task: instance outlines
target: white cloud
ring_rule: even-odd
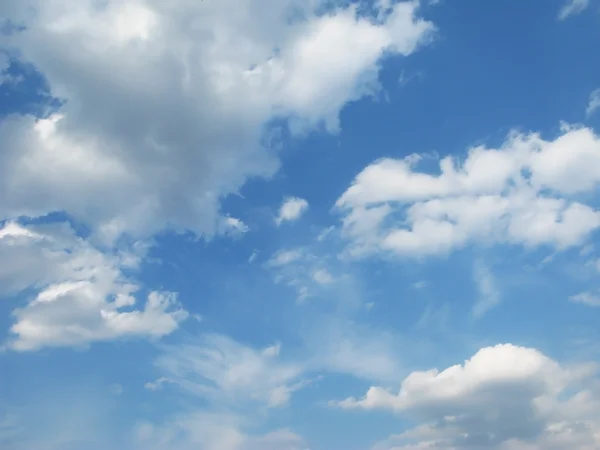
[[[290,250],[282,250],[278,252],[268,261],[268,265],[276,267],[284,266],[297,261],[303,257],[303,253],[301,249],[292,249]]]
[[[276,345],[262,350],[256,350],[221,335],[211,334],[203,336],[193,343],[169,347],[159,358],[156,363],[163,373],[163,377],[176,384],[186,392],[208,399],[221,405],[234,404],[238,407],[245,402],[255,402],[270,407],[279,407],[287,404],[293,392],[303,387],[306,381],[300,378],[304,371],[300,365],[283,361],[279,353],[280,347]]]
[[[7,345],[14,350],[34,350],[47,346],[79,346],[98,341],[129,337],[145,337],[156,338],[169,334],[178,328],[179,323],[187,317],[187,313],[179,307],[174,294],[162,292],[151,292],[142,308],[136,306],[137,300],[135,296],[138,286],[123,276],[122,269],[134,266],[138,258],[135,254],[105,254],[74,234],[67,225],[43,225],[26,227],[10,222],[0,229],[0,295],[5,296],[18,293],[27,288],[34,288],[34,297],[24,306],[13,311],[15,322],[10,329],[11,337]]]
[[[475,264],[474,273],[474,277],[478,293],[478,298],[473,308],[473,315],[476,317],[481,317],[488,311],[495,306],[500,303],[501,299],[500,293],[493,275],[489,268],[480,261]]]
[[[411,373],[402,383],[399,393],[395,394],[382,388],[372,387],[362,399],[350,398],[336,404],[342,408],[385,409],[398,412],[423,424],[379,444],[374,449],[419,449],[456,450],[469,448],[506,450],[511,449],[556,449],[566,450],[571,448],[594,449],[600,444],[600,422],[592,422],[600,417],[600,393],[596,379],[590,378],[597,370],[594,364],[565,367],[534,349],[507,345],[483,348],[462,365],[453,366],[441,372],[434,370]]]
[[[567,0],[560,10],[558,16],[559,20],[564,20],[569,17],[580,13],[584,11],[589,5],[589,0]]]
[[[398,348],[403,346],[404,342],[400,341],[397,336],[385,331],[359,325],[348,319],[343,319],[338,315],[318,324],[305,339],[310,355],[307,365],[314,370],[340,374],[350,375],[359,379],[377,382],[389,382],[397,379],[402,369]],[[411,342],[413,348],[418,346],[415,342]]]
[[[545,245],[560,250],[584,244],[589,235],[600,226],[600,212],[573,197],[592,192],[600,181],[600,139],[590,128],[574,128],[564,125],[560,136],[549,142],[535,134],[512,134],[499,149],[491,149],[481,146],[470,149],[465,160],[459,163],[450,156],[441,159],[439,175],[417,171],[418,158],[410,157],[402,160],[388,159],[379,160],[366,167],[355,179],[352,185],[337,201],[337,207],[344,213],[342,234],[351,242],[346,254],[356,257],[376,252],[407,256],[443,255],[472,243],[504,243],[535,247]]]
[[[569,300],[575,303],[583,304],[589,306],[600,307],[600,292],[583,292],[569,297]]]
[[[225,234],[235,235],[239,236],[249,231],[249,227],[241,220],[237,218],[231,217],[226,217],[223,221],[222,227],[222,232]]]
[[[590,116],[597,111],[600,107],[600,88],[595,90],[590,94],[588,105],[586,109],[586,116]]]
[[[313,274],[313,278],[318,284],[325,285],[329,284],[335,281],[334,277],[330,274],[328,270],[324,268],[316,270]]]
[[[287,197],[284,201],[279,210],[278,216],[276,219],[276,224],[279,225],[285,221],[294,221],[300,218],[301,215],[308,209],[309,205],[307,201],[301,198],[295,197]]]
[[[250,263],[250,264],[254,262],[258,256],[259,252],[255,250],[252,253],[248,259],[248,263]]]
[[[380,58],[390,55],[408,55],[428,40],[434,26],[417,17],[417,2],[396,3],[388,10],[379,10],[378,20],[358,14],[355,5],[333,9],[330,13],[317,14],[326,2],[291,0],[158,1],[154,0],[115,1],[24,0],[17,6],[3,7],[3,16],[24,26],[22,30],[1,38],[0,45],[15,50],[23,62],[33,64],[47,79],[53,95],[65,102],[56,115],[41,120],[19,115],[5,119],[0,127],[0,139],[5,150],[0,157],[0,217],[39,216],[54,211],[64,211],[92,228],[94,235],[111,243],[123,233],[144,238],[168,226],[208,235],[222,231],[221,198],[238,191],[249,177],[270,177],[278,168],[278,158],[263,138],[264,126],[275,118],[290,118],[295,131],[305,131],[324,125],[331,131],[338,130],[339,113],[346,103],[370,94],[376,89]],[[291,12],[297,13],[298,20],[288,20]]]
[[[173,383],[169,378],[164,377],[160,377],[153,382],[148,382],[144,384],[144,387],[149,390],[154,391],[161,390],[166,384]]]
[[[418,280],[420,281],[414,282],[411,286],[415,289],[420,290],[425,288],[429,285],[428,284],[427,282],[423,280]]]
[[[196,412],[177,417],[167,424],[158,426],[148,422],[139,423],[136,430],[137,440],[141,447],[150,450],[164,450],[168,449],[187,450],[197,449],[211,450],[307,450],[306,444],[300,436],[288,429],[280,429],[263,434],[251,434],[243,430],[251,427],[251,423],[233,414],[227,414]]]

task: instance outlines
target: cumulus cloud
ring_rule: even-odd
[[[559,20],[564,20],[573,15],[579,14],[589,7],[589,0],[567,0],[565,4],[561,8],[558,15]]]
[[[304,199],[297,197],[287,197],[284,201],[279,210],[278,216],[275,221],[278,226],[285,221],[294,221],[300,218],[303,213],[307,210],[309,206],[308,202]]]
[[[371,387],[362,399],[349,398],[333,404],[343,408],[374,410],[379,409],[394,411],[423,424],[391,438],[374,447],[379,450],[427,448],[445,450],[469,448],[506,450],[511,449],[560,449],[581,448],[590,450],[600,445],[600,394],[593,364],[565,367],[534,349],[507,344],[483,348],[462,365],[452,366],[441,372],[434,370],[412,373],[404,379],[399,392],[393,393],[380,387]]]
[[[124,275],[123,270],[134,268],[140,259],[135,253],[105,254],[76,236],[72,229],[66,225],[51,224],[25,227],[10,221],[0,229],[0,296],[5,297],[30,289],[34,291],[33,298],[24,306],[13,311],[15,322],[10,329],[11,336],[7,344],[9,348],[22,351],[34,350],[47,346],[81,346],[94,342],[129,337],[159,337],[169,334],[178,328],[180,322],[187,318],[187,312],[180,307],[174,294],[165,292],[151,292],[143,305],[139,306],[135,294],[139,287]]]
[[[30,63],[46,77],[52,93],[63,105],[52,115],[41,119],[18,115],[7,118],[0,127],[4,151],[0,157],[0,217],[39,216],[54,211],[64,211],[92,228],[94,235],[111,243],[123,233],[146,237],[166,227],[191,230],[201,236],[222,232],[221,199],[238,191],[249,177],[270,177],[279,166],[275,150],[265,139],[265,126],[277,117],[291,120],[293,130],[306,131],[323,125],[331,131],[337,131],[339,112],[346,103],[372,93],[377,87],[378,61],[386,55],[409,55],[428,40],[434,25],[417,16],[417,2],[403,2],[377,9],[377,18],[361,14],[353,4],[323,13],[324,2],[291,0],[193,1],[134,0],[130,1],[25,0],[13,6],[3,6],[3,16],[21,26],[0,40],[0,46],[11,50],[24,63]]]
[[[590,128],[573,128],[565,125],[557,139],[547,141],[537,134],[512,134],[498,150],[481,146],[470,149],[464,161],[460,162],[449,155],[440,161],[438,175],[418,170],[419,156],[411,156],[404,159],[384,159],[376,161],[363,170],[337,202],[337,206],[344,215],[342,233],[350,242],[346,254],[356,257],[378,252],[415,257],[445,254],[473,243],[507,243],[529,247],[550,246],[560,250],[583,244],[600,225],[600,213],[593,207],[578,201],[581,196],[594,190],[600,181],[600,139]]]

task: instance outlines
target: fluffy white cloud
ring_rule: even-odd
[[[348,252],[352,257],[377,252],[407,256],[441,255],[473,243],[507,243],[532,247],[547,245],[559,250],[582,244],[600,225],[600,212],[576,199],[594,191],[600,181],[600,139],[591,129],[563,126],[562,134],[549,142],[537,134],[512,134],[500,148],[492,149],[481,146],[470,149],[464,161],[458,162],[448,155],[439,162],[440,174],[432,174],[417,170],[421,157],[413,155],[402,160],[388,159],[378,160],[364,169],[356,178],[351,187],[337,200],[337,207],[344,213],[342,234],[351,241]]]
[[[339,112],[345,104],[375,91],[380,58],[395,54],[408,55],[429,39],[433,25],[417,17],[417,2],[404,2],[377,8],[377,17],[361,15],[355,5],[336,7],[322,15],[325,2],[290,0],[161,1],[25,0],[15,5],[2,5],[3,16],[22,26],[22,30],[1,38],[0,45],[11,50],[24,62],[32,64],[47,78],[52,94],[65,102],[56,114],[40,120],[27,116],[14,116],[3,121],[0,132],[4,150],[0,156],[0,217],[39,216],[51,211],[67,211],[72,217],[91,226],[94,234],[110,242],[123,233],[145,237],[167,226],[209,235],[221,231],[220,199],[238,190],[249,177],[270,177],[278,167],[278,160],[264,133],[266,125],[274,118],[290,118],[294,130],[305,131],[324,124],[329,130],[337,130]]]
[[[187,313],[179,307],[174,294],[162,292],[151,292],[143,306],[138,308],[135,293],[139,288],[123,274],[123,269],[134,268],[140,257],[134,253],[104,254],[74,234],[67,225],[43,225],[24,227],[10,221],[0,229],[0,297],[8,296],[33,288],[33,298],[24,306],[13,311],[15,322],[10,329],[11,337],[6,345],[10,348],[23,351],[34,350],[46,346],[81,346],[97,341],[128,337],[161,337],[176,330],[180,322],[187,317]]]
[[[560,10],[558,17],[560,20],[564,20],[570,16],[578,14],[582,12],[589,7],[589,0],[567,0]]]
[[[309,206],[308,202],[304,199],[297,197],[287,197],[284,201],[279,210],[278,216],[275,221],[278,226],[285,221],[294,221],[298,219],[307,210]]]
[[[374,448],[379,449],[421,449],[456,450],[465,448],[492,449],[555,449],[566,450],[571,448],[592,449],[600,445],[600,394],[598,380],[592,377],[596,369],[594,364],[565,367],[534,349],[505,344],[482,349],[462,365],[452,366],[441,372],[434,370],[412,373],[405,378],[397,395],[380,387],[372,387],[362,399],[349,398],[336,404],[342,408],[385,409],[398,412],[424,424],[393,437]]]
[[[595,89],[590,95],[587,108],[586,109],[586,114],[589,116],[596,112],[600,107],[600,89]]]

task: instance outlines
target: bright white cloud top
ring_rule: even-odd
[[[600,63],[591,57],[600,40],[595,0],[508,2],[264,0],[25,0],[0,3],[0,440],[0,448],[10,450],[402,450],[595,450],[600,448],[600,316]]]

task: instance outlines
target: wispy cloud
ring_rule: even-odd
[[[583,304],[589,306],[596,307],[600,307],[600,292],[584,292],[568,297],[571,302]]]
[[[474,264],[474,280],[477,288],[478,298],[472,310],[473,316],[477,318],[481,317],[491,309],[500,303],[501,299],[501,296],[494,276],[488,267],[483,262],[479,261]]]
[[[579,14],[585,10],[589,5],[589,0],[568,0],[562,7],[559,12],[558,16],[559,20],[564,20],[573,15]]]
[[[586,116],[590,116],[597,111],[600,107],[600,88],[598,88],[591,93],[589,98],[588,105],[586,109]]]

